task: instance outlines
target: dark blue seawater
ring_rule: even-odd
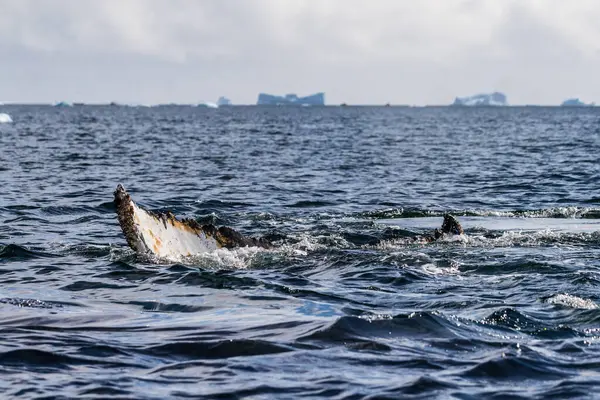
[[[368,107],[282,108],[234,107],[225,108],[169,107],[144,108],[87,106],[67,108],[13,105],[1,107],[14,121],[0,125],[0,398],[236,398],[271,399],[324,398],[346,399],[379,398],[595,398],[600,389],[600,108],[372,108]],[[128,248],[116,218],[112,192],[122,182],[138,203],[152,210],[170,210],[177,215],[235,228],[248,235],[267,236],[277,244],[275,250],[240,249],[200,255],[180,263],[153,262]],[[447,211],[461,219],[467,235],[427,244],[411,240],[438,227]]]

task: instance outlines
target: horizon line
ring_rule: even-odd
[[[350,107],[393,107],[414,108],[437,107],[466,108],[496,108],[519,107],[549,107],[572,108],[581,108],[600,107],[600,104],[590,103],[579,105],[545,104],[531,104],[482,105],[438,104],[409,104],[401,103],[397,104],[391,103],[374,103],[354,104],[341,102],[343,103],[317,105],[287,104],[278,105],[247,103],[220,105],[219,108],[236,107],[276,107],[281,108]],[[70,103],[64,102],[40,102],[0,101],[0,107],[5,106],[43,106],[62,107],[66,108],[88,106],[137,107],[153,107],[182,106],[204,108],[211,108],[206,106],[207,102],[189,103],[182,103],[170,102],[149,104],[141,103],[122,103],[113,101],[107,102],[74,102]]]

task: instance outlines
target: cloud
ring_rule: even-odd
[[[85,2],[73,0],[60,0],[50,3],[40,3],[34,0],[10,0],[2,3],[3,18],[0,30],[4,41],[34,50],[86,52],[128,52],[170,59],[174,55],[207,58],[224,55],[232,57],[247,56],[257,51],[261,53],[314,51],[322,55],[335,55],[344,59],[362,55],[386,58],[426,55],[431,52],[442,53],[470,43],[478,43],[489,28],[490,7],[465,8],[461,1],[409,1],[381,0],[367,3],[361,0],[283,1],[273,0],[237,1],[205,0],[201,2],[186,0],[109,0]]]
[[[596,22],[600,16],[600,4],[593,0],[570,2],[558,0],[322,0],[168,0],[56,0],[50,3],[31,0],[0,0],[0,50],[5,56],[0,67],[0,87],[11,97],[45,100],[59,91],[65,96],[79,96],[82,100],[195,101],[225,94],[243,102],[253,102],[259,90],[307,92],[325,90],[331,102],[449,103],[454,96],[495,89],[507,91],[512,102],[542,102],[575,95],[600,100],[600,91],[587,84],[599,66],[600,30]]]

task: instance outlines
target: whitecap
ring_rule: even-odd
[[[543,245],[551,245],[565,247],[579,246],[588,243],[597,243],[600,238],[600,232],[561,232],[548,229],[536,232],[518,231],[514,231],[504,232],[500,237],[487,237],[480,235],[468,235],[466,244],[470,247],[537,247]]]
[[[268,252],[267,249],[256,247],[241,247],[232,249],[221,248],[214,251],[195,255],[182,257],[172,260],[187,265],[194,265],[194,266],[230,269],[245,269],[251,267],[255,262],[260,260],[259,255]]]
[[[554,207],[545,209],[529,210],[517,210],[507,211],[489,210],[467,209],[457,212],[457,216],[463,214],[467,215],[485,217],[491,216],[492,217],[519,218],[583,218],[586,214],[598,211],[598,209],[593,207],[565,206],[567,207]]]
[[[546,299],[546,303],[550,304],[559,305],[572,308],[587,309],[595,309],[599,308],[597,304],[593,301],[589,299],[585,299],[565,293],[566,294],[558,294]]]
[[[421,267],[423,272],[430,276],[449,275],[456,275],[460,274],[459,263],[455,261],[451,261],[448,266],[444,267],[436,265],[436,263],[430,263],[426,264]]]

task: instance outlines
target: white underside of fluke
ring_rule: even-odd
[[[133,223],[141,240],[148,251],[156,256],[163,258],[176,259],[183,257],[214,251],[220,247],[217,242],[213,237],[208,237],[203,231],[194,229],[181,222],[171,219],[165,219],[152,215],[136,205],[132,202],[134,212],[133,217]]]

